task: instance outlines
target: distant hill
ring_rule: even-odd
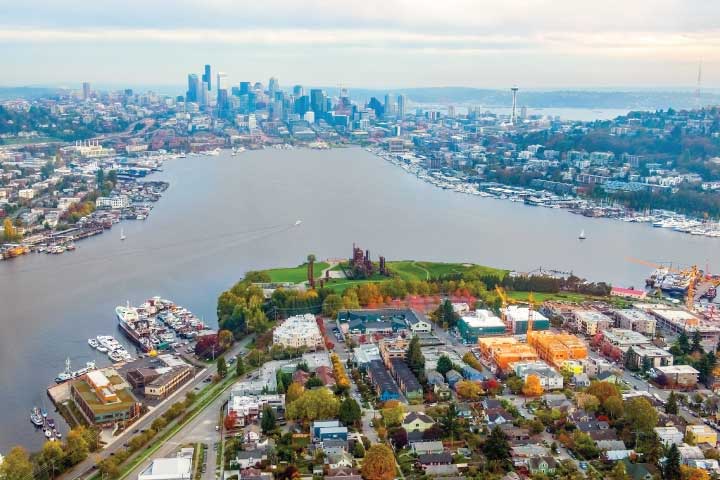
[[[50,96],[65,92],[67,91],[59,88],[37,87],[0,87],[0,101],[18,99],[25,99],[30,100],[46,96]]]
[[[525,91],[521,89],[518,94],[518,104],[535,108],[606,108],[629,109],[666,109],[670,107],[677,109],[692,108],[696,105],[695,93],[691,91],[672,91],[646,90],[628,91],[532,90]],[[367,89],[350,89],[350,96],[357,101],[363,101],[374,96],[383,101],[385,94],[390,92],[394,95],[405,94],[411,102],[429,104],[464,103],[488,107],[509,107],[512,102],[510,90],[481,89],[466,87],[430,87],[428,88],[402,88],[391,90]],[[704,92],[701,96],[701,105],[720,105],[720,94],[716,92]],[[338,88],[326,88],[329,95],[338,95]]]

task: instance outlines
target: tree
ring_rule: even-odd
[[[340,310],[344,309],[344,303],[343,299],[340,295],[336,294],[331,294],[326,297],[322,305],[322,309],[323,315],[331,318],[335,318]]]
[[[362,475],[365,480],[392,480],[395,478],[396,464],[394,455],[392,450],[387,444],[374,444],[367,450],[362,467]]]
[[[401,403],[396,400],[391,400],[386,402],[381,412],[384,422],[387,427],[400,425],[404,417],[405,413],[404,407]]]
[[[691,352],[691,348],[690,346],[688,337],[685,331],[683,330],[678,337],[676,343],[678,347],[682,354],[687,354]]]
[[[10,218],[5,218],[3,223],[4,235],[4,242],[13,242],[17,240],[17,231]]]
[[[494,426],[482,448],[483,453],[488,461],[500,464],[504,469],[508,469],[511,465],[511,449],[506,435],[500,428],[499,426]]]
[[[681,463],[681,457],[677,445],[673,443],[668,451],[663,468],[663,476],[664,480],[681,480],[681,471],[680,467]]]
[[[38,458],[38,463],[41,468],[48,472],[51,479],[55,477],[55,472],[62,470],[65,454],[60,443],[61,442],[47,441],[43,446]]]
[[[324,386],[324,384],[320,377],[313,375],[307,381],[305,385],[306,389],[310,389]]]
[[[353,449],[353,456],[356,458],[363,458],[365,455],[365,449],[362,442],[358,441],[356,441],[354,446]]]
[[[101,478],[116,478],[119,476],[120,472],[119,466],[117,460],[113,457],[109,457],[98,463],[98,469],[101,474]]]
[[[455,435],[459,433],[460,429],[460,425],[458,415],[458,411],[455,403],[451,403],[445,411],[443,415],[440,419],[440,423],[444,429],[445,433],[449,435],[452,441],[454,441]]]
[[[449,357],[445,355],[441,355],[438,359],[436,367],[436,371],[444,375],[449,371],[453,369],[453,364]]]
[[[326,388],[319,388],[317,389],[304,391],[301,396],[287,405],[287,417],[290,419],[297,419],[307,421],[312,421],[320,419],[327,419],[336,417],[339,409],[339,400]]]
[[[270,406],[266,405],[263,410],[262,414],[261,423],[261,428],[263,433],[267,434],[272,431],[276,428],[276,417],[274,412]]]
[[[606,399],[612,396],[620,396],[620,392],[618,387],[614,384],[609,382],[603,381],[598,381],[590,383],[591,384],[586,391],[586,393],[594,395],[598,398],[601,404],[605,404],[604,403]]]
[[[234,342],[234,338],[232,332],[229,330],[224,329],[219,331],[218,336],[218,344],[223,352],[224,351],[231,347]]]
[[[223,424],[225,431],[231,431],[235,429],[236,427],[237,419],[237,415],[235,411],[230,411],[228,415],[226,415],[223,421]]]
[[[579,408],[591,413],[595,412],[599,409],[600,403],[599,399],[594,395],[587,393],[576,393],[575,400]]]
[[[12,448],[0,465],[0,479],[5,480],[18,480],[33,479],[33,466],[27,451],[23,447],[17,446]]]
[[[572,441],[573,449],[585,459],[591,459],[597,457],[599,453],[599,451],[594,441],[587,433],[575,429],[572,436]]]
[[[297,382],[292,382],[288,387],[285,396],[286,405],[298,399],[302,395],[305,390],[304,386]]]
[[[635,397],[626,401],[624,411],[624,418],[629,424],[631,429],[639,433],[643,433],[647,434],[652,432],[657,423],[658,417],[657,412],[649,401],[643,397]]]
[[[449,299],[445,299],[438,307],[434,314],[436,321],[447,328],[450,328],[454,327],[458,320],[459,316],[454,310],[452,304]]]
[[[544,425],[541,421],[537,419],[532,419],[528,424],[529,431],[531,435],[535,435],[540,433],[545,429]]]
[[[701,337],[700,332],[696,329],[693,333],[692,340],[692,344],[690,349],[690,353],[698,352],[700,353],[704,353],[703,350],[701,343],[702,338]]]
[[[407,355],[406,357],[408,366],[413,373],[418,377],[422,374],[424,374],[425,359],[422,353],[418,336],[413,336],[409,344]]]
[[[65,446],[67,459],[72,465],[79,463],[87,458],[89,451],[88,443],[80,428],[71,429],[67,436]]]
[[[628,474],[626,470],[625,465],[622,461],[618,461],[612,469],[608,478],[611,480],[631,480],[631,478]]]
[[[704,470],[700,468],[692,467],[685,465],[680,465],[681,479],[684,480],[710,480],[710,475]]]
[[[673,389],[669,396],[665,405],[665,411],[667,414],[678,415],[678,409],[677,396]]]
[[[236,366],[235,370],[236,376],[242,376],[245,372],[245,367],[243,359],[241,355],[236,356]]]
[[[389,437],[394,445],[396,449],[401,449],[405,447],[408,443],[408,434],[406,430],[402,427],[398,427],[391,430],[389,434]]]
[[[460,380],[455,386],[456,391],[459,397],[466,399],[471,399],[476,400],[480,396],[482,392],[482,387],[477,383],[472,381],[464,380]]]
[[[607,398],[603,405],[603,408],[610,418],[614,420],[622,417],[624,412],[624,406],[621,397],[612,396],[612,397]]]
[[[338,416],[339,420],[347,426],[351,426],[360,420],[362,415],[361,409],[357,401],[350,397],[346,397],[341,403],[339,409]]]
[[[522,378],[513,375],[508,377],[505,383],[510,391],[514,394],[519,394],[522,390],[524,383]]]
[[[220,377],[223,378],[227,375],[227,364],[224,358],[222,356],[218,358],[217,363],[217,372]]]
[[[532,374],[528,375],[522,388],[522,391],[525,396],[532,397],[536,397],[542,395],[543,389],[540,379],[537,375]]]

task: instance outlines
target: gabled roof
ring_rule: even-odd
[[[408,424],[413,422],[417,420],[426,423],[434,423],[433,419],[424,413],[420,412],[409,412],[403,420],[403,424]]]

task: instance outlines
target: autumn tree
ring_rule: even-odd
[[[86,459],[90,451],[88,443],[80,428],[74,428],[67,434],[65,445],[67,460],[74,465]]]
[[[394,454],[391,448],[385,444],[373,444],[367,451],[365,455],[362,467],[362,475],[365,480],[391,480],[395,479],[396,465]]]
[[[234,337],[232,332],[228,330],[224,329],[219,331],[218,336],[218,344],[223,352],[224,351],[230,348],[234,342]]]
[[[400,425],[404,417],[405,412],[404,408],[402,404],[396,400],[387,401],[381,411],[382,417],[386,426],[395,426]]]
[[[706,470],[700,468],[692,467],[685,465],[681,465],[680,468],[681,480],[710,480],[710,476]]]
[[[37,458],[38,466],[49,474],[51,479],[55,477],[55,473],[62,470],[64,466],[63,464],[65,457],[65,453],[60,443],[61,442],[47,441],[43,446]]]
[[[624,412],[624,406],[621,397],[612,396],[612,397],[607,398],[603,405],[603,408],[610,418],[614,420],[622,417]]]
[[[543,389],[540,379],[537,375],[531,374],[527,376],[523,386],[522,391],[525,396],[532,397],[536,397],[542,395]]]
[[[456,391],[459,397],[466,399],[476,400],[483,392],[482,387],[478,383],[466,380],[460,380],[455,386]]]
[[[329,294],[324,300],[322,305],[322,309],[323,315],[331,318],[335,318],[340,310],[344,308],[344,300],[340,295],[336,294]]]
[[[17,231],[10,218],[5,218],[3,225],[3,237],[5,242],[13,242],[17,240]]]
[[[513,375],[508,377],[505,383],[510,391],[514,394],[518,394],[522,391],[523,387],[523,380],[519,377]]]
[[[309,422],[320,419],[327,419],[336,417],[339,409],[339,400],[326,388],[319,388],[317,389],[304,391],[301,396],[287,405],[287,418],[295,420],[301,420]]]
[[[236,427],[237,419],[237,415],[235,411],[232,410],[224,417],[223,424],[225,431],[231,431],[235,429]]]
[[[288,387],[286,392],[285,397],[286,404],[289,404],[294,401],[298,399],[302,395],[305,390],[304,386],[297,382],[292,382]]]
[[[648,434],[652,432],[657,423],[658,417],[658,413],[649,401],[643,397],[635,397],[625,401],[624,412],[624,418],[632,430],[640,433],[644,433]]]
[[[16,446],[5,456],[3,461],[0,465],[0,479],[5,480],[18,480],[33,479],[33,466],[28,453],[25,449],[19,446]]]
[[[587,393],[576,393],[575,400],[579,408],[591,413],[596,412],[600,406],[600,402],[598,398],[594,395]]]
[[[631,478],[628,474],[624,464],[621,460],[615,463],[615,464],[608,477],[609,480],[631,480]]]
[[[596,396],[599,400],[602,405],[608,397],[615,396],[620,396],[620,392],[618,388],[615,384],[609,382],[603,381],[594,382],[587,388],[586,393]]]

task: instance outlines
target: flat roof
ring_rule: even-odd
[[[478,310],[478,316],[464,316],[460,319],[471,328],[479,328],[498,327],[505,328],[505,325],[500,318],[495,316],[491,314],[486,314],[480,315],[481,310]]]
[[[655,367],[655,369],[665,374],[700,374],[697,370],[691,366],[687,365],[673,365],[671,366],[665,366]]]

